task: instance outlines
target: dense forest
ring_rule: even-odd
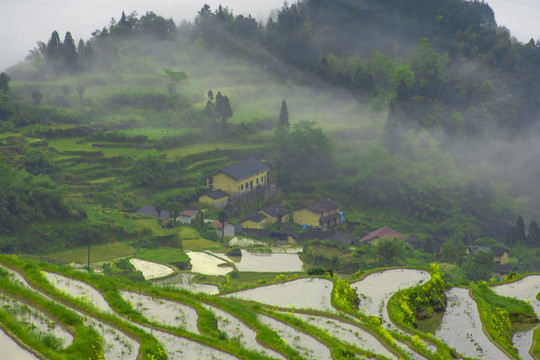
[[[70,31],[63,37],[56,31],[30,51],[26,59],[0,75],[0,215],[0,251],[38,253],[92,243],[139,238],[145,244],[153,235],[112,216],[103,216],[104,211],[130,213],[148,203],[175,212],[197,203],[197,197],[205,192],[204,177],[225,165],[254,156],[272,165],[273,179],[282,191],[278,200],[292,209],[309,199],[332,198],[343,206],[351,223],[359,224],[351,234],[357,239],[383,225],[399,228],[401,232],[444,242],[442,259],[460,265],[465,247],[472,244],[508,247],[518,271],[539,271],[540,265],[535,259],[540,240],[536,219],[540,218],[540,201],[535,180],[540,176],[539,150],[540,42],[519,43],[506,29],[498,26],[490,6],[482,1],[444,0],[338,0],[305,0],[283,6],[263,24],[248,15],[235,14],[226,6],[203,6],[193,21],[178,23],[154,13],[122,15],[77,44]],[[389,263],[405,260],[390,256]],[[246,214],[230,214],[231,220]]]

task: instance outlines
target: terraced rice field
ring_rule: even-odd
[[[182,290],[176,294],[173,286],[163,287],[159,280],[145,287],[146,294],[134,289],[117,289],[124,302],[141,317],[124,316],[108,303],[106,296],[90,283],[44,269],[40,272],[62,295],[62,306],[82,318],[85,325],[94,328],[103,340],[103,358],[136,360],[143,350],[141,341],[149,341],[133,336],[133,328],[138,329],[162,344],[164,353],[170,359],[287,359],[293,352],[300,359],[333,359],[336,351],[348,351],[359,358],[382,359],[430,359],[411,346],[419,339],[414,340],[408,334],[394,329],[386,312],[386,304],[389,298],[400,289],[417,285],[429,280],[429,274],[424,271],[406,269],[393,269],[371,274],[362,280],[352,283],[352,287],[361,295],[361,313],[382,319],[386,334],[402,336],[401,340],[388,341],[383,333],[363,318],[341,313],[331,305],[333,281],[322,278],[305,278],[239,291],[220,297],[216,294],[196,296]],[[436,336],[455,348],[463,355],[480,359],[503,359],[507,358],[483,333],[475,302],[468,296],[467,289],[453,288],[448,291],[449,305]],[[46,332],[60,341],[62,349],[68,347],[74,340],[72,333],[61,326],[55,325],[54,320],[33,305],[0,293],[0,308],[19,316],[19,321],[38,332]],[[17,359],[37,359],[35,355],[21,347],[18,342],[1,331],[0,340],[1,351]],[[6,273],[12,284],[33,291],[56,301],[59,295],[51,296],[23,278],[21,268],[16,271],[2,266],[0,274]],[[213,313],[214,334],[208,332],[207,323],[208,311],[201,313],[203,307]],[[268,335],[260,337],[263,330],[271,331],[280,341],[267,340]],[[178,273],[183,276],[177,281],[189,283],[192,274]],[[83,311],[76,308],[82,299],[82,304],[93,304]],[[223,262],[210,254],[198,253],[212,258],[214,264]],[[287,317],[277,308],[289,308]],[[423,348],[436,352],[436,348],[428,344]],[[514,283],[513,293],[523,284]],[[502,287],[496,291],[509,291]],[[525,281],[537,281],[533,278]]]

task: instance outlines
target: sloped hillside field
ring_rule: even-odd
[[[365,275],[361,280],[346,281],[331,276],[298,278],[277,275],[275,283],[226,294],[192,293],[186,290],[147,281],[139,284],[71,268],[33,262],[12,256],[1,256],[0,261],[0,325],[4,331],[0,335],[3,352],[18,359],[68,359],[72,353],[92,359],[348,359],[360,358],[379,359],[439,359],[452,354],[466,358],[499,359],[511,358],[481,329],[486,325],[466,287],[447,289],[448,305],[438,330],[434,334],[440,341],[392,322],[386,308],[388,299],[401,290],[414,288],[432,281],[429,271],[410,269],[389,269]],[[494,288],[496,292],[504,292],[511,287],[513,296],[528,296],[516,290],[523,282],[536,281],[535,276]],[[355,297],[360,300],[358,306],[352,304]],[[518,345],[521,354],[525,345]]]

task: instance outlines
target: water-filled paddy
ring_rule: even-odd
[[[53,335],[62,345],[62,347],[68,347],[73,341],[73,336],[66,330],[62,327],[57,325],[51,318],[42,312],[18,300],[0,294],[0,305],[4,311],[8,312],[16,318],[28,331],[32,331],[38,335]]]
[[[34,354],[23,348],[9,336],[0,328],[0,344],[1,354],[3,359],[29,360],[39,360]]]
[[[235,360],[237,358],[229,354],[184,338],[176,336],[166,332],[146,327],[138,324],[137,326],[154,336],[158,341],[164,345],[164,348],[169,360],[190,360],[194,359],[201,360]]]
[[[236,292],[226,296],[247,300],[250,300],[274,306],[296,308],[315,309],[325,311],[335,311],[331,304],[331,294],[333,283],[329,280],[317,278],[305,278],[284,283],[274,284]]]
[[[226,258],[230,261],[234,263],[238,271],[253,272],[302,272],[303,264],[299,257],[299,255],[295,253],[253,253],[242,249],[242,256],[239,262],[234,262],[231,258]]]
[[[469,290],[464,288],[452,288],[446,292],[448,303],[446,311],[442,319],[440,329],[436,331],[434,335],[459,351],[463,355],[477,359],[509,359],[506,355],[486,337],[482,329],[482,325],[477,306],[473,299],[469,296]]]
[[[154,281],[154,284],[162,286],[170,286],[181,289],[185,289],[195,293],[201,292],[206,294],[213,295],[218,294],[219,290],[218,286],[214,285],[206,284],[202,284],[194,282],[193,279],[196,275],[191,273],[181,273],[181,272],[166,278]]]
[[[122,291],[121,294],[124,299],[132,304],[135,309],[139,311],[150,321],[157,322],[165,325],[182,328],[194,333],[199,333],[197,325],[197,320],[198,316],[196,310],[186,305],[171,301],[157,298],[132,292]]]
[[[169,267],[165,265],[159,264],[152,262],[134,258],[130,259],[130,263],[135,267],[137,271],[142,271],[143,276],[146,280],[158,278],[166,276],[173,273],[175,271]]]
[[[225,275],[232,271],[232,267],[228,266],[219,266],[227,263],[225,261],[216,257],[203,252],[196,252],[190,251],[185,253],[190,257],[190,261],[192,266],[191,272],[199,273],[207,275]]]
[[[391,269],[369,275],[360,281],[352,283],[351,287],[356,290],[361,300],[359,307],[361,311],[367,315],[373,315],[381,317],[388,323],[390,323],[386,308],[387,303],[391,296],[400,290],[420,285],[430,279],[430,274],[425,271],[410,269]]]
[[[271,328],[279,334],[283,340],[287,342],[287,344],[300,352],[302,356],[310,360],[312,359],[319,360],[326,360],[331,359],[330,351],[327,346],[326,346],[311,336],[297,330],[287,325],[268,316],[263,315],[259,315],[260,321]]]
[[[113,311],[101,293],[91,286],[81,281],[68,278],[58,274],[47,272],[43,272],[48,281],[54,286],[60,290],[73,297],[84,301],[92,305],[102,311],[113,313]]]
[[[357,326],[326,317],[302,314],[294,314],[294,316],[298,317],[309,324],[322,329],[340,341],[350,344],[358,348],[394,359],[398,358],[385,347],[381,343],[377,338],[365,330]]]
[[[531,275],[525,277],[521,280],[493,287],[492,290],[499,295],[509,297],[515,298],[529,302],[536,314],[540,317],[540,301],[535,297],[540,291],[540,275]],[[529,350],[534,339],[532,339],[534,328],[527,331],[514,333],[513,342],[520,356],[525,360],[533,359],[529,353]]]
[[[219,329],[227,334],[228,338],[236,341],[246,348],[251,349],[277,359],[285,359],[282,355],[259,344],[256,339],[257,332],[230,314],[213,306],[207,305],[203,305],[208,309],[214,312],[217,318],[217,324]]]

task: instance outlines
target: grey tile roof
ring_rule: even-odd
[[[220,171],[233,178],[239,180],[249,177],[258,173],[262,171],[269,170],[268,166],[261,162],[252,158],[250,158],[241,162],[227,167],[221,170]]]
[[[223,198],[229,195],[224,191],[220,189],[218,189],[204,194],[215,200]]]
[[[335,202],[329,199],[324,199],[318,201],[307,204],[304,207],[318,214],[329,211],[339,209],[339,205]]]
[[[243,218],[241,221],[242,222],[249,220],[253,221],[257,223],[258,223],[266,219],[266,216],[263,214],[259,212],[255,212]]]
[[[141,214],[154,217],[158,217],[158,215],[157,211],[154,206],[149,205],[145,205],[145,206],[137,211],[136,214]],[[169,211],[163,210],[162,210],[159,217],[163,219],[166,219],[170,217],[170,215]]]
[[[289,209],[286,208],[280,205],[269,205],[260,209],[260,210],[273,217],[284,216],[289,214]]]

